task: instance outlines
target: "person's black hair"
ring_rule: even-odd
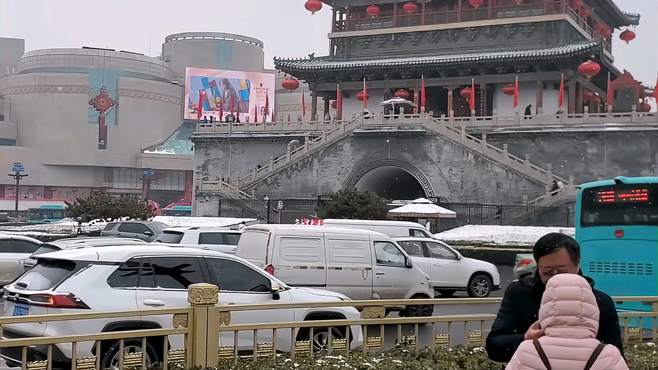
[[[578,266],[580,262],[580,247],[575,239],[567,235],[560,233],[549,233],[540,238],[535,244],[533,250],[533,255],[536,262],[542,257],[556,252],[563,248],[566,249],[572,261]]]

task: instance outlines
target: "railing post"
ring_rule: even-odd
[[[481,141],[482,151],[484,153],[486,153],[487,149],[487,135],[486,133],[482,133]]]
[[[460,128],[460,139],[461,143],[464,143],[466,140],[466,134],[465,125],[462,125]]]
[[[530,170],[531,169],[530,156],[529,154],[525,154],[525,165],[528,170]]]
[[[508,150],[508,144],[503,144],[503,154],[505,159],[508,159],[509,155]]]
[[[219,288],[215,285],[203,283],[191,284],[188,289],[188,301],[192,308],[192,318],[187,322],[191,322],[189,338],[187,342],[188,348],[186,347],[188,367],[203,368],[216,368],[218,363],[219,333],[219,316],[214,308],[218,301],[218,296]]]
[[[569,175],[568,180],[568,184],[570,185],[574,185],[574,177],[573,175]]]
[[[546,193],[549,193],[550,191],[553,179],[552,169],[552,165],[551,163],[547,163],[546,166],[547,173],[546,174],[547,177],[546,182]]]

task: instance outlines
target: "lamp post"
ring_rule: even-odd
[[[267,207],[267,224],[269,224],[271,220],[270,213],[271,208],[270,199],[268,195],[265,195],[264,198],[263,198],[266,203]]]
[[[21,162],[14,162],[10,171],[14,172],[7,175],[13,177],[15,181],[15,217],[18,218],[18,205],[20,193],[19,189],[20,185],[20,180],[29,175],[25,173],[25,169]]]

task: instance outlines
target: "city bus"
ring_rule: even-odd
[[[617,177],[613,179],[582,184],[579,188],[576,200],[576,238],[580,245],[582,254],[581,267],[585,275],[594,279],[596,288],[612,296],[658,296],[658,177]],[[617,304],[618,310],[651,311],[651,305],[640,303]]]
[[[32,223],[36,224],[41,223],[49,223],[58,221],[62,219],[66,216],[66,206],[57,204],[51,205],[42,205],[37,208],[28,208],[27,219],[28,223]]]

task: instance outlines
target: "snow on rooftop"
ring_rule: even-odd
[[[575,233],[575,229],[571,227],[545,227],[523,226],[472,225],[468,225],[435,234],[436,238],[449,243],[453,243],[459,245],[469,245],[480,244],[502,246],[524,246],[531,247],[539,238],[548,233],[555,232],[563,233],[573,237]]]
[[[244,222],[247,226],[257,222],[257,219],[251,218],[238,218],[216,217],[191,217],[169,216],[156,216],[151,220],[163,223],[172,227],[230,227]]]

